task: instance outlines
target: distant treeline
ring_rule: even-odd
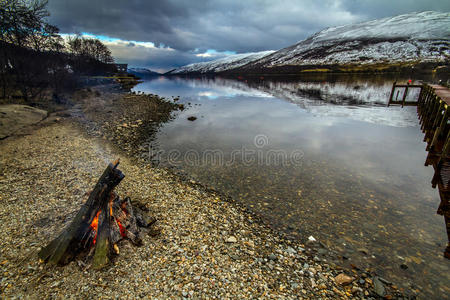
[[[14,96],[22,97],[26,100],[39,98],[43,92],[52,89],[55,94],[75,86],[80,75],[102,75],[116,71],[110,51],[102,42],[96,39],[86,38],[77,35],[64,40],[59,34],[59,30],[56,26],[46,23],[46,17],[50,15],[47,10],[47,0],[0,0],[0,98],[5,99]]]

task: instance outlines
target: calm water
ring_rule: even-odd
[[[435,214],[439,203],[438,191],[431,188],[432,167],[424,167],[426,153],[415,107],[385,107],[393,79],[385,78],[316,78],[307,80],[273,81],[261,78],[252,81],[202,78],[192,79],[167,78],[159,77],[136,86],[135,90],[167,97],[180,96],[180,101],[189,107],[162,127],[152,145],[152,153],[162,164],[177,167],[193,178],[233,197],[264,217],[271,225],[295,238],[304,240],[311,235],[337,253],[337,259],[350,258],[343,263],[352,263],[360,267],[369,267],[387,279],[406,287],[420,290],[420,295],[444,299],[450,294],[450,261],[445,259],[442,254],[447,242],[443,217]],[[406,264],[408,269],[399,268],[401,264]],[[195,121],[187,120],[192,116],[197,117]],[[411,93],[410,98],[417,96]]]

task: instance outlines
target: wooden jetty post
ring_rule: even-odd
[[[396,88],[396,82],[397,84],[396,80],[393,84],[390,95],[388,103],[387,107],[388,106],[389,108],[391,101],[392,103],[394,93]]]

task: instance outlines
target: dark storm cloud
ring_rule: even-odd
[[[347,23],[359,19],[344,11],[340,10],[334,1],[238,1],[220,0],[198,1],[158,1],[66,0],[50,0],[49,7],[51,14],[50,20],[61,28],[62,32],[70,33],[77,32],[89,32],[95,34],[101,34],[126,40],[151,41],[157,44],[163,44],[178,50],[185,51],[196,49],[215,49],[221,51],[230,50],[242,52],[276,49],[289,45],[324,27],[339,24]]]
[[[50,0],[49,7],[51,14],[50,21],[59,26],[62,32],[67,33],[85,32],[117,38],[126,41],[139,41],[152,42],[156,45],[166,45],[176,52],[159,51],[159,55],[168,54],[171,58],[173,53],[181,54],[188,61],[199,60],[194,51],[203,52],[207,50],[245,52],[278,49],[291,45],[324,28],[410,12],[427,10],[450,11],[450,1],[404,0],[389,1],[381,0],[345,0],[339,1],[323,0],[319,1],[311,0],[257,0],[253,1],[243,0],[206,0],[202,1],[174,0],[148,1],[128,0]]]

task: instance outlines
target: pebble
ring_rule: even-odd
[[[369,251],[367,248],[358,248],[357,251],[362,253],[366,255],[368,255]]]
[[[290,254],[295,254],[298,252],[296,250],[291,247],[289,247],[284,251]]]
[[[231,236],[227,238],[226,241],[228,243],[235,243],[237,242],[237,238],[233,236]]]
[[[319,248],[321,249],[318,249],[318,253],[322,255],[324,255],[328,253],[329,252],[325,249],[323,248]]]
[[[334,279],[337,284],[344,285],[350,284],[353,280],[353,278],[343,273],[341,273],[334,278]]]

